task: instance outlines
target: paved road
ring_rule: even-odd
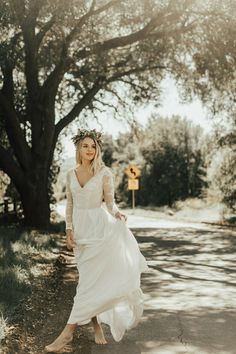
[[[79,337],[62,353],[88,354],[236,354],[236,261],[235,257],[236,247],[236,231],[231,229],[217,227],[199,223],[191,223],[173,219],[169,217],[156,219],[129,215],[128,222],[138,241],[142,252],[147,259],[150,268],[148,272],[142,274],[142,288],[145,295],[145,309],[142,320],[137,327],[127,332],[121,342],[117,343],[113,340],[108,327],[104,326],[105,332],[109,343],[105,346],[99,346],[94,343],[93,333],[91,325],[80,327],[78,331]],[[13,331],[2,353],[7,354],[37,354],[44,353],[43,348],[55,338],[66,323],[72,305],[78,274],[72,255],[65,248],[61,238],[57,246],[61,254],[56,263],[54,271],[47,277],[39,282],[40,286],[35,290],[22,318],[22,322],[17,331]]]
[[[130,228],[138,229],[143,228],[174,228],[183,227],[202,228],[202,223],[197,221],[191,222],[186,221],[184,218],[180,219],[172,216],[168,216],[163,213],[156,216],[148,217],[150,216],[134,215],[131,209],[130,211],[129,209],[128,214],[125,210],[126,215],[128,216],[127,225]],[[56,210],[59,215],[65,220],[65,211],[66,199],[56,204]],[[202,217],[198,220],[205,219]],[[159,215],[162,215],[161,218]]]
[[[236,261],[235,257],[236,245],[236,231],[229,229],[197,223],[188,223],[166,219],[159,220],[130,216],[128,224],[132,229],[139,243],[141,251],[147,259],[150,267],[150,271],[142,275],[142,286],[145,296],[145,309],[142,321],[136,328],[128,332],[120,343],[114,343],[108,330],[106,330],[109,342],[108,346],[100,347],[92,344],[88,345],[88,341],[81,342],[80,350],[73,353],[94,354],[100,353],[107,354],[216,354],[236,354]]]
[[[236,233],[228,229],[222,229],[218,227],[200,226],[196,228],[191,226],[182,224],[182,226],[174,228],[165,227],[152,229],[138,229],[134,231],[142,251],[149,261],[151,271],[143,275],[143,288],[146,298],[146,307],[143,322],[140,324],[137,343],[140,349],[137,353],[180,354],[186,353],[203,354],[217,354],[236,353],[236,282],[235,278],[236,268],[235,258],[236,242]]]

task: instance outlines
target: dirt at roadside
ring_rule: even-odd
[[[0,349],[0,354],[37,354],[44,353],[44,347],[55,339],[65,325],[71,309],[78,279],[78,272],[74,260],[73,255],[65,249],[65,246],[59,246],[59,253],[57,259],[52,261],[52,263],[44,266],[43,275],[36,279],[31,296],[17,308],[17,321],[10,323],[10,330],[6,337],[2,342]],[[91,352],[90,348],[93,343],[92,328],[90,324],[79,328],[79,333],[75,333],[74,339],[72,343],[66,347],[62,353],[81,353],[85,354]]]

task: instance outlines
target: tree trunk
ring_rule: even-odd
[[[50,222],[50,204],[48,192],[48,175],[46,169],[39,174],[35,173],[26,179],[26,183],[24,189],[20,191],[23,209],[24,217],[24,224],[28,226],[35,227],[41,229],[48,229]]]

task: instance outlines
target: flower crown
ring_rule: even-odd
[[[72,140],[75,145],[76,146],[80,140],[84,139],[85,137],[89,137],[93,139],[94,141],[95,139],[101,148],[102,146],[102,141],[101,136],[102,138],[102,133],[100,132],[98,132],[94,129],[90,130],[84,129],[78,129],[77,133],[73,138],[72,136]]]

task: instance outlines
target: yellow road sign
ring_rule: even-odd
[[[130,165],[127,169],[126,167],[125,173],[129,176],[127,177],[134,179],[140,176],[141,172],[141,171],[138,167],[134,165]]]
[[[133,179],[128,179],[128,189],[131,190],[138,190],[139,188],[139,180],[137,179],[131,178]]]

